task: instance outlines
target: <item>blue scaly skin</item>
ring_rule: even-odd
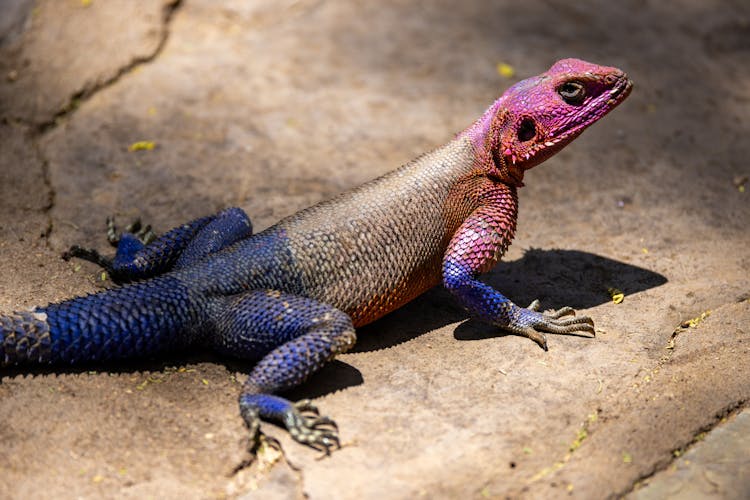
[[[147,245],[131,232],[120,236],[114,260],[103,258],[97,252],[74,247],[67,255],[85,258],[104,266],[121,286],[103,292],[0,317],[0,366],[39,364],[70,364],[140,357],[204,344],[226,355],[256,362],[239,396],[240,412],[256,443],[261,419],[281,421],[297,441],[327,452],[338,443],[337,427],[307,400],[295,403],[276,395],[299,384],[331,358],[353,347],[356,339],[355,328],[371,322],[442,282],[472,315],[508,331],[531,338],[546,350],[545,333],[595,333],[591,318],[575,317],[572,308],[538,312],[538,301],[524,309],[476,278],[499,261],[514,235],[517,212],[517,188],[522,186],[523,172],[554,154],[621,102],[631,91],[630,79],[619,69],[569,59],[557,62],[548,72],[514,85],[473,124],[451,142],[378,179],[298,213],[255,235],[244,211],[234,208],[178,226]]]

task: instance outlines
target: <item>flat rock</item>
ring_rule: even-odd
[[[750,400],[750,246],[748,193],[743,191],[750,154],[750,68],[746,63],[749,8],[712,1],[667,5],[629,1],[606,4],[558,2],[377,2],[261,1],[93,2],[13,2],[12,21],[0,26],[0,309],[7,312],[107,287],[94,265],[60,261],[59,254],[74,243],[106,250],[104,218],[113,214],[123,223],[140,216],[159,231],[231,205],[244,207],[259,230],[291,213],[382,174],[448,140],[479,115],[510,83],[544,71],[559,57],[576,57],[626,69],[637,85],[628,101],[554,158],[526,174],[517,238],[503,261],[485,280],[520,304],[539,297],[545,307],[573,306],[596,320],[597,338],[550,336],[548,353],[528,341],[471,321],[444,290],[436,289],[360,332],[357,349],[335,360],[290,395],[310,398],[340,425],[343,448],[323,460],[271,424],[262,428],[284,451],[265,445],[252,462],[235,398],[250,366],[202,353],[175,354],[167,359],[69,369],[5,370],[0,381],[0,497],[328,498],[499,497],[620,497],[670,471],[676,456],[698,448],[698,436],[718,430]],[[614,304],[607,289],[621,289],[625,301]],[[511,78],[498,74],[500,61],[514,68]],[[143,140],[154,149],[133,150]]]
[[[745,408],[735,418],[724,421],[709,433],[698,434],[696,444],[684,454],[678,451],[673,454],[678,457],[669,467],[640,484],[638,489],[628,497],[637,500],[695,498],[744,498],[750,491],[750,413]]]
[[[3,21],[0,25],[0,117],[37,124],[49,124],[60,115],[76,107],[83,97],[115,80],[123,71],[154,56],[164,38],[163,19],[169,13],[174,0],[149,0],[130,2],[126,0],[98,1],[44,1],[11,0],[0,6]]]

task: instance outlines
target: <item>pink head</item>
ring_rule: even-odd
[[[481,118],[459,136],[472,138],[477,151],[478,159],[487,174],[513,185],[521,186],[524,171],[542,162],[560,150],[588,127],[613,109],[628,96],[633,85],[624,72],[616,68],[601,66],[575,59],[565,59],[557,62],[545,73],[519,82],[508,89],[485,113]]]

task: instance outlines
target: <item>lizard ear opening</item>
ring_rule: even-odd
[[[536,125],[533,119],[526,117],[520,123],[517,130],[517,136],[519,141],[524,142],[530,141],[536,137],[537,133],[536,129]]]

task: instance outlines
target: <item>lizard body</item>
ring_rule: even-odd
[[[471,314],[501,328],[530,338],[546,349],[545,333],[595,332],[591,318],[575,317],[571,307],[540,313],[537,300],[527,308],[520,307],[476,278],[499,261],[514,235],[517,212],[517,188],[523,185],[523,173],[559,150],[627,97],[632,83],[622,71],[569,58],[556,63],[548,72],[514,85],[473,124],[451,142],[382,177],[291,216],[255,235],[246,213],[234,208],[178,226],[147,246],[131,233],[121,235],[113,261],[104,258],[94,251],[72,247],[70,254],[100,263],[124,286],[23,312],[0,316],[0,366],[40,363],[76,363],[142,356],[202,344],[231,356],[257,361],[239,397],[240,411],[254,439],[258,434],[260,419],[281,420],[296,440],[326,451],[338,442],[336,425],[307,401],[294,403],[274,394],[295,386],[337,354],[355,345],[355,328],[373,321],[442,282]]]

